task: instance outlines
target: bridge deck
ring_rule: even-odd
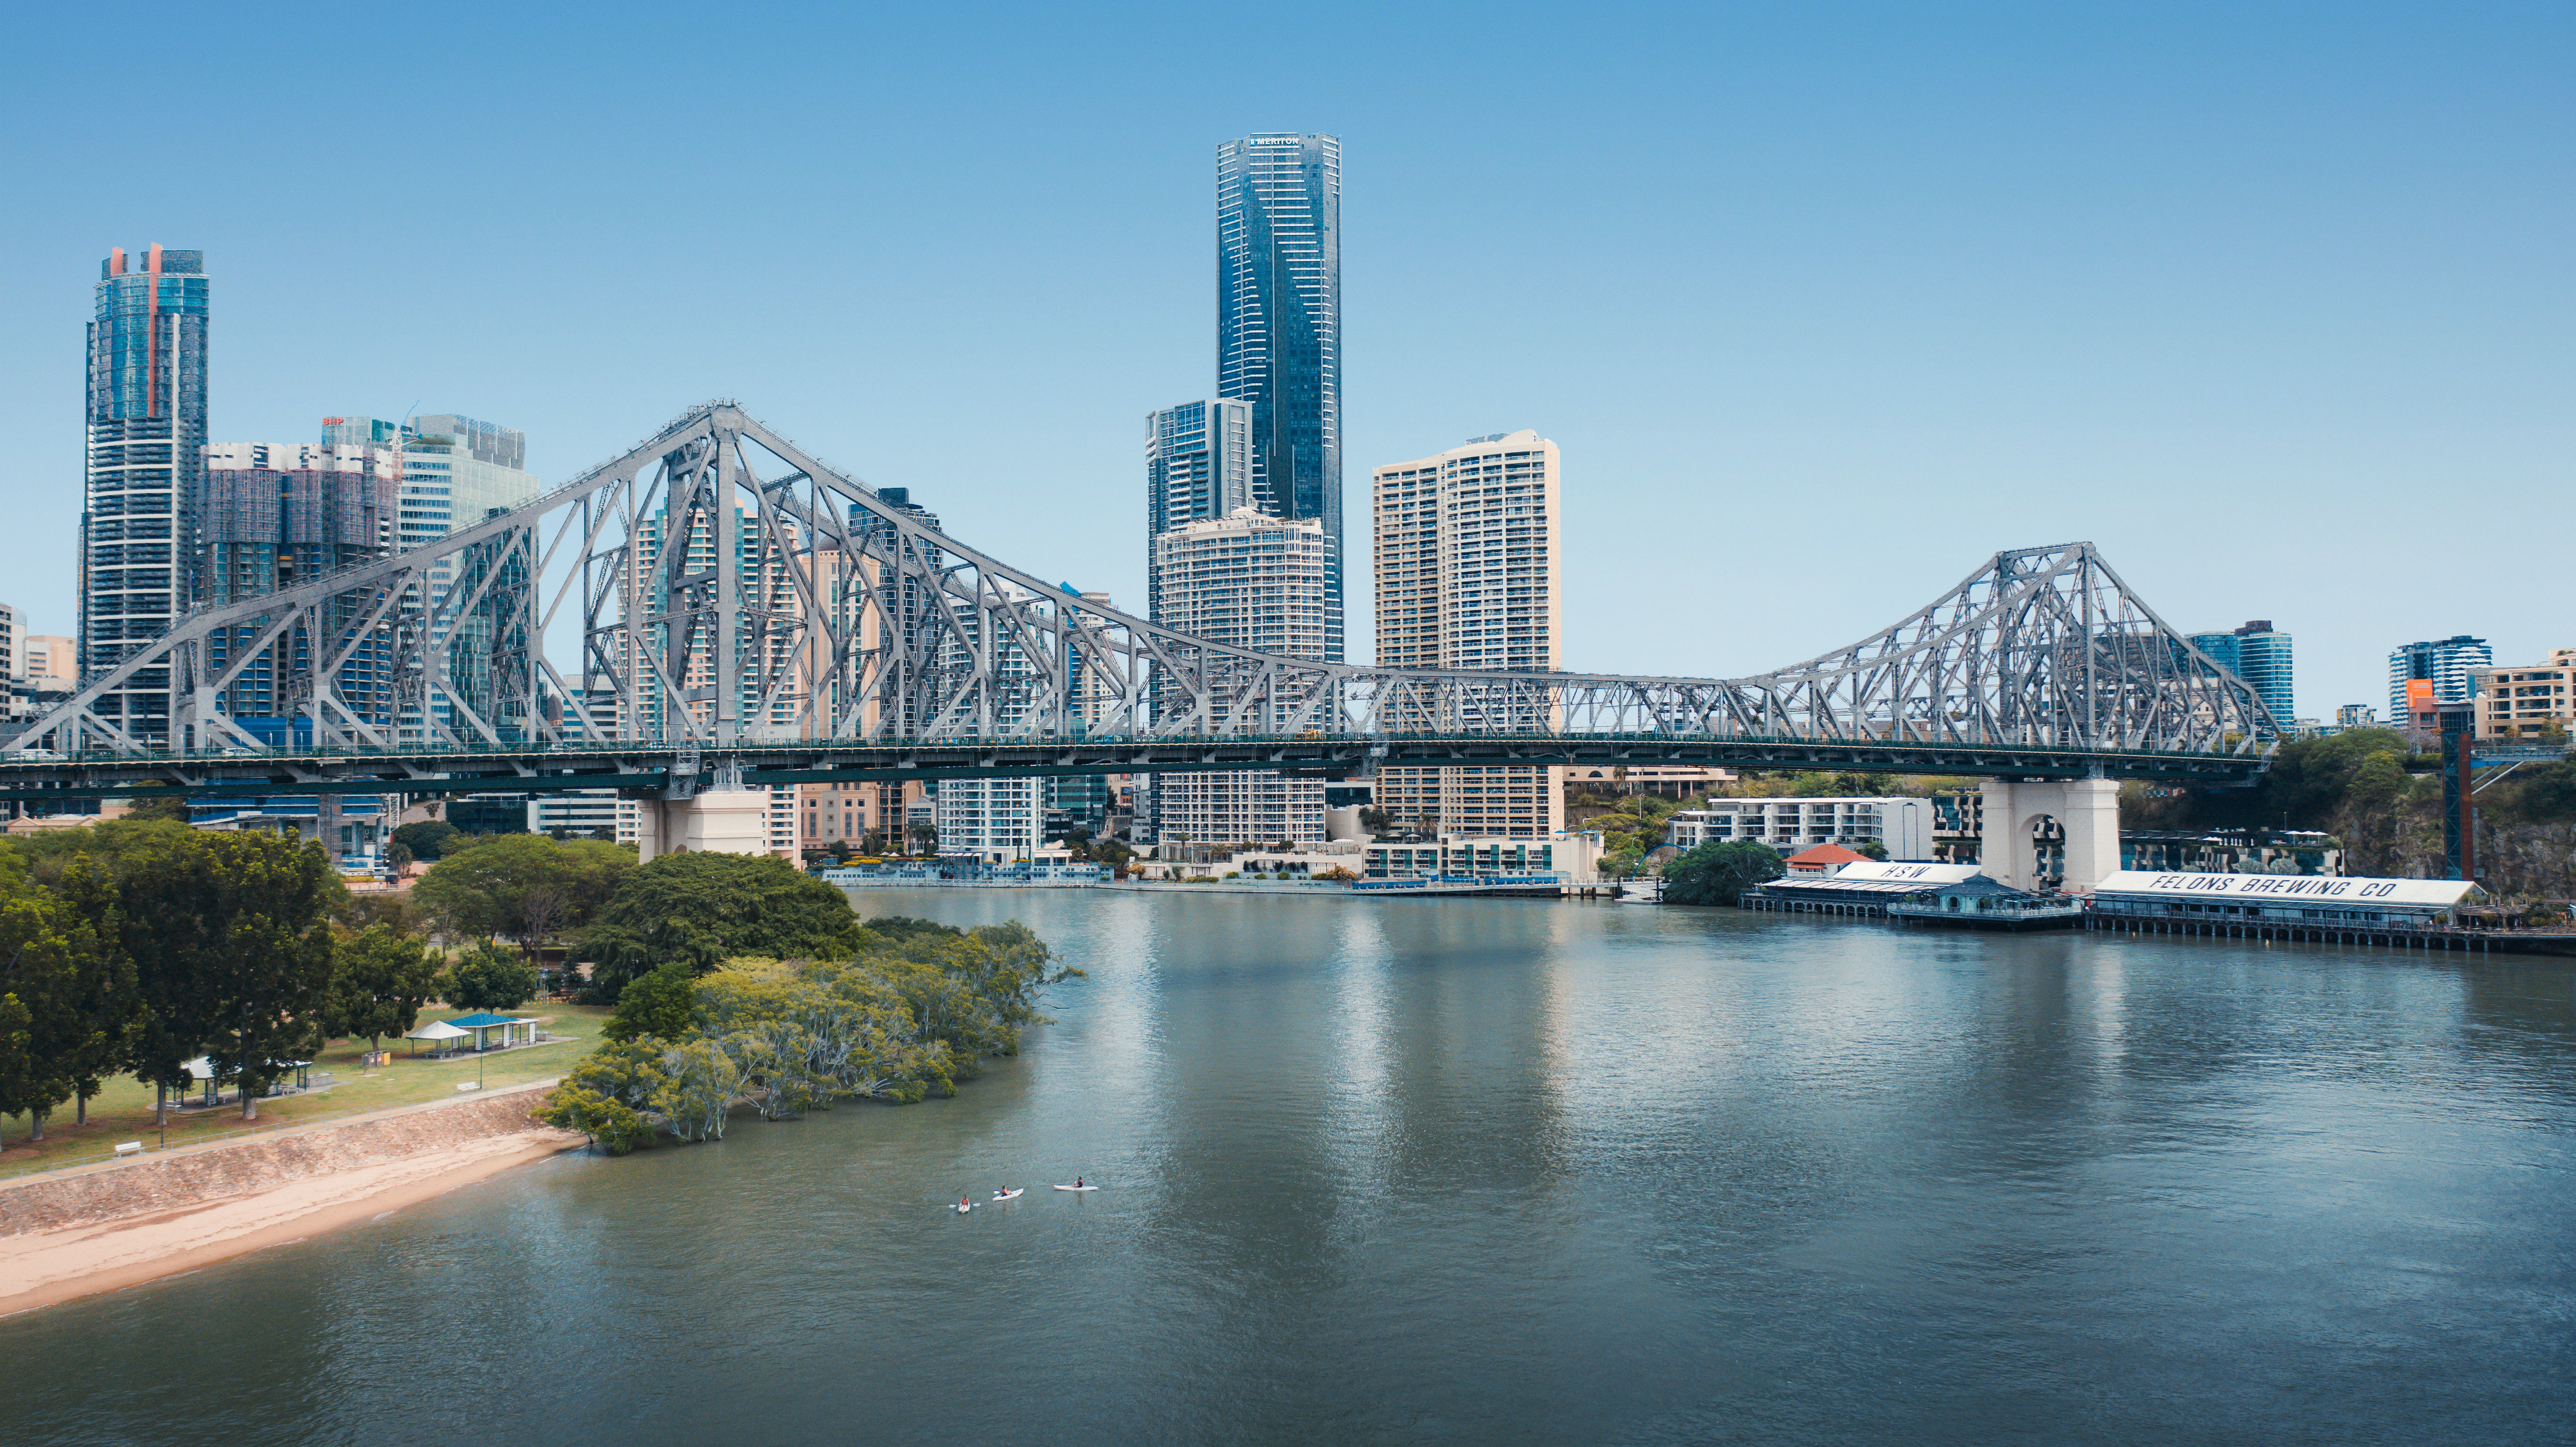
[[[0,800],[39,800],[184,790],[193,796],[299,793],[550,791],[608,788],[656,790],[840,781],[1277,769],[1348,778],[1386,766],[1435,766],[1684,764],[1759,770],[1822,770],[2040,779],[2110,777],[2229,786],[2253,782],[2266,761],[2258,756],[2063,746],[1691,735],[1566,734],[1521,736],[1312,734],[1288,737],[1113,739],[798,741],[748,743],[723,750],[619,743],[393,750],[313,749],[272,753],[97,753],[65,758],[0,755]]]

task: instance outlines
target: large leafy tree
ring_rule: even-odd
[[[701,973],[732,957],[847,957],[856,945],[860,925],[841,891],[774,857],[695,852],[663,856],[625,874],[589,934],[587,947],[594,965],[593,995],[604,1003],[613,1003],[628,983],[665,963],[678,961]]]
[[[59,1060],[77,1102],[75,1124],[86,1124],[86,1102],[99,1092],[103,1080],[126,1068],[147,1027],[147,1010],[134,960],[118,943],[118,892],[103,872],[84,856],[74,859],[54,891],[65,933],[73,948]]]
[[[399,826],[393,833],[392,843],[401,846],[412,859],[433,862],[468,840],[468,836],[454,826],[442,820],[423,820]]]
[[[178,1083],[177,1064],[201,1050],[242,1086],[242,1118],[256,1119],[256,1100],[274,1077],[274,1062],[309,1054],[319,1046],[335,947],[328,918],[346,892],[321,849],[297,840],[258,834],[189,834],[129,859],[119,879],[122,933],[144,979],[154,1018],[137,1054],[138,1073],[163,1085]]]
[[[510,834],[475,840],[450,850],[413,888],[413,899],[453,936],[469,938],[510,937],[528,954],[555,932],[584,928],[613,894],[620,879],[636,866],[633,852],[613,844],[590,840],[558,841],[542,835]]]
[[[1667,903],[1737,905],[1743,888],[1780,876],[1786,871],[1780,855],[1767,845],[1748,840],[1705,843],[1678,856],[1664,867],[1662,897]]]
[[[365,1036],[374,1050],[385,1035],[400,1035],[412,1029],[424,1004],[436,993],[440,965],[419,939],[386,924],[372,925],[343,942],[337,952],[326,1009],[326,1031],[333,1036]]]
[[[526,1002],[535,993],[538,983],[536,970],[523,959],[506,950],[486,943],[469,948],[450,968],[440,990],[449,1004],[471,1011],[508,1010]]]
[[[74,1093],[73,1047],[80,1032],[75,1001],[84,950],[76,925],[54,899],[29,883],[22,871],[0,872],[0,1114],[28,1114],[35,1139],[42,1140],[46,1116]]]

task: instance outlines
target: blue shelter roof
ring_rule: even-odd
[[[522,1022],[524,1018],[485,1012],[451,1019],[444,1022],[452,1026],[466,1029],[487,1028]]]

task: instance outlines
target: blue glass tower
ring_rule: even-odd
[[[202,253],[153,246],[134,254],[115,249],[103,263],[87,333],[86,456],[79,562],[78,665],[83,680],[113,668],[163,632],[201,595],[197,575],[204,505],[202,455],[206,440],[208,289]],[[95,702],[91,711],[140,743],[169,743],[169,670],[150,667]]]
[[[2293,638],[2290,634],[2276,630],[2270,620],[2251,620],[2232,632],[2190,635],[2191,644],[2249,685],[2280,727],[2287,728],[2294,720]]]
[[[1286,519],[1321,519],[1328,542],[1326,657],[1338,663],[1344,656],[1344,621],[1338,212],[1339,142],[1321,134],[1259,133],[1219,145],[1217,171],[1218,396],[1251,403],[1253,483],[1265,511]]]

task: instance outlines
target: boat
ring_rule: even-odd
[[[1099,1186],[1091,1185],[1057,1184],[1052,1188],[1058,1191],[1075,1192],[1088,1192],[1100,1190]]]
[[[1010,1201],[1019,1198],[1024,1192],[1024,1188],[1010,1188],[1006,1190],[996,1190],[991,1197],[994,1203]]]

